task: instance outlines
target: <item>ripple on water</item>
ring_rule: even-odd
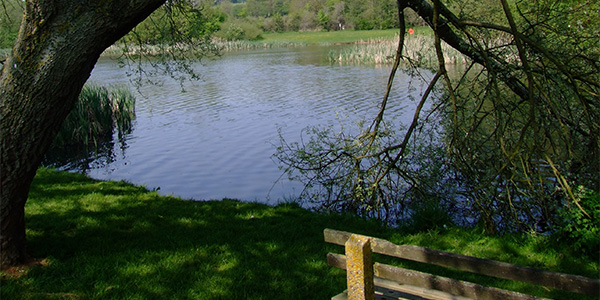
[[[136,106],[137,115],[133,132],[126,138],[127,148],[124,154],[108,165],[90,171],[90,176],[102,179],[123,179],[152,188],[160,187],[161,193],[196,199],[218,199],[228,197],[246,200],[271,201],[289,197],[301,191],[301,184],[284,181],[276,182],[282,174],[271,158],[278,140],[278,128],[283,128],[283,135],[290,141],[298,140],[305,126],[335,124],[341,120],[350,124],[362,119],[370,120],[378,111],[378,106],[384,94],[389,70],[369,67],[335,66],[315,62],[313,51],[324,51],[308,48],[302,49],[252,51],[226,55],[218,60],[210,61],[196,67],[204,75],[201,80],[187,83],[183,93],[179,83],[164,77],[162,85],[140,87],[143,96],[138,96]],[[406,74],[399,71],[386,113],[392,116],[404,116],[400,122],[409,123],[415,102],[408,100],[411,95],[418,99],[422,83],[417,84]],[[115,62],[101,60],[92,74],[92,81],[106,85],[127,81]]]

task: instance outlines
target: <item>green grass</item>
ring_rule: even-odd
[[[381,30],[359,31],[354,30],[334,31],[316,31],[294,32],[272,33],[267,33],[263,34],[264,39],[263,42],[271,42],[282,41],[300,43],[304,43],[310,45],[317,44],[322,45],[341,44],[354,43],[364,41],[386,39],[393,39],[398,33],[398,29],[392,29],[388,30]]]
[[[233,50],[244,50],[262,48],[267,48],[300,47],[310,45],[321,45],[325,46],[329,45],[352,44],[376,44],[395,40],[398,34],[398,29],[391,29],[387,30],[380,30],[358,31],[353,30],[335,31],[311,31],[297,32],[267,33],[263,34],[263,39],[258,41],[216,41],[217,45],[226,51]],[[431,30],[427,27],[415,28],[415,35],[431,35]]]
[[[43,265],[33,267],[20,278],[3,274],[1,291],[3,299],[328,299],[345,288],[345,272],[326,266],[326,252],[343,252],[343,247],[323,243],[322,229],[331,228],[375,236],[399,243],[408,243],[515,263],[598,277],[598,262],[592,259],[571,254],[565,246],[552,244],[548,238],[507,236],[500,238],[482,236],[477,230],[452,229],[442,232],[408,234],[351,216],[315,214],[292,204],[273,206],[229,200],[200,202],[189,201],[163,196],[123,182],[105,182],[92,180],[82,175],[40,169],[34,182],[26,208],[27,231],[30,251],[35,258],[45,259]],[[483,283],[535,292],[545,296],[563,296],[524,285],[479,278]],[[445,272],[459,278],[470,276],[452,271]]]
[[[219,47],[225,51],[238,50],[244,50],[266,48],[284,48],[303,47],[309,45],[322,45],[322,46],[343,44],[366,43],[379,43],[383,41],[393,40],[397,34],[397,30],[384,30],[362,31],[346,30],[348,31],[332,31],[328,32],[324,31],[289,32],[279,33],[269,33],[263,34],[263,39],[256,41],[239,40],[233,41],[224,41],[220,40],[215,42]]]
[[[398,29],[390,29],[386,30],[367,30],[359,31],[355,30],[333,31],[310,31],[298,32],[264,33],[262,35],[263,39],[255,41],[240,40],[232,41],[228,41],[217,39],[213,41],[216,45],[225,51],[257,49],[264,48],[282,48],[301,47],[309,45],[321,45],[358,44],[375,44],[383,42],[395,40],[398,34]],[[119,56],[123,50],[116,46],[112,46],[103,53],[104,56]],[[431,36],[433,31],[428,27],[415,27],[415,36],[422,35]],[[152,52],[153,46],[145,46],[149,49],[148,51]]]

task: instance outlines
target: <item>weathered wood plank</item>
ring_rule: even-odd
[[[452,268],[464,271],[505,279],[524,282],[577,293],[598,296],[600,292],[600,280],[580,276],[547,271],[533,268],[520,266],[491,260],[468,256],[409,245],[396,245],[383,239],[371,238],[371,243],[373,248],[373,252],[386,255],[419,262]],[[329,229],[325,229],[324,233],[325,241],[333,244],[344,245],[351,233]]]
[[[375,284],[375,299],[378,300],[472,300],[474,299],[449,294],[443,292],[407,285],[399,284],[389,280],[379,278],[375,278],[374,282]],[[331,300],[347,300],[348,298],[347,290],[331,298]]]
[[[469,282],[456,280],[444,277],[378,263],[374,263],[374,273],[376,277],[390,280],[399,283],[429,289],[436,290],[458,296],[475,299],[486,300],[497,300],[501,299],[512,300],[536,300],[545,299],[533,296],[496,288],[483,286]],[[344,269],[346,265],[346,259],[344,255],[329,253],[327,257],[328,265]]]
[[[357,235],[352,235],[345,244],[347,277],[348,299],[351,300],[375,300],[375,293],[373,280],[374,276],[373,269],[372,250],[370,240],[368,237]]]
[[[381,293],[381,296],[388,297],[384,299],[400,299],[421,300],[425,299],[430,300],[473,300],[473,299],[460,296],[454,295],[440,291],[428,289],[420,287],[404,284],[400,284],[390,280],[376,277],[374,281],[376,288],[376,293]]]
[[[348,298],[347,291],[345,291],[331,298],[331,300],[347,300]]]

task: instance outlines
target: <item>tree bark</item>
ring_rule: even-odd
[[[126,1],[96,0],[80,1],[60,0],[48,1],[26,1],[25,13],[17,40],[11,56],[4,62],[0,79],[0,136],[1,158],[0,225],[1,263],[2,267],[18,264],[27,260],[24,209],[30,186],[40,162],[67,115],[73,107],[82,88],[102,52],[163,4],[166,0],[130,0]]]

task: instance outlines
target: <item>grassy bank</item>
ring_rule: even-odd
[[[322,46],[348,44],[376,44],[388,41],[392,41],[398,36],[398,29],[390,29],[388,30],[372,30],[358,31],[354,30],[334,31],[311,31],[297,32],[267,33],[263,34],[263,39],[256,41],[229,41],[216,42],[220,47],[226,51],[231,50],[242,50],[264,48],[298,47],[310,45],[320,45]],[[421,34],[430,34],[428,28],[422,27],[415,31]]]
[[[267,48],[284,48],[301,47],[309,45],[319,45],[324,46],[346,44],[358,44],[379,43],[394,40],[398,33],[397,29],[381,30],[359,31],[352,30],[338,31],[311,31],[297,32],[267,33],[263,34],[263,39],[256,41],[237,40],[235,41],[214,41],[218,46],[225,51],[245,50]],[[419,29],[422,33],[426,32],[426,29]]]
[[[312,45],[316,44],[321,45],[346,44],[351,44],[363,41],[389,39],[389,40],[394,39],[398,33],[398,29],[391,29],[387,30],[380,30],[358,31],[354,30],[332,31],[316,31],[294,32],[272,33],[267,33],[263,34],[263,42],[279,42],[283,41],[308,44],[308,45]],[[425,32],[424,28],[420,31]]]
[[[228,200],[200,202],[187,201],[163,196],[126,183],[95,181],[81,175],[41,169],[35,179],[26,208],[28,240],[33,256],[42,259],[41,264],[22,272],[2,273],[1,299],[328,299],[345,288],[344,272],[327,266],[325,256],[328,251],[343,252],[341,247],[324,244],[322,234],[323,228],[332,228],[376,236],[398,243],[408,243],[553,270],[597,277],[599,269],[597,260],[570,253],[567,247],[555,244],[543,237],[508,236],[501,238],[481,236],[477,230],[450,229],[444,232],[408,234],[349,216],[314,214],[291,204],[274,206]],[[564,295],[498,280],[478,278],[487,284],[535,292],[543,296],[570,298]],[[449,271],[445,275],[469,279],[475,277]]]
[[[329,46],[334,45],[347,45],[347,46],[329,53],[328,58],[331,62],[357,64],[393,64],[398,42],[398,30],[393,28],[388,30],[379,30],[357,31],[353,30],[335,31],[313,31],[297,32],[267,33],[263,34],[263,39],[257,41],[237,40],[232,41],[218,40],[213,41],[218,48],[225,52],[232,51],[274,48],[292,48],[313,45]],[[405,41],[404,56],[423,66],[430,66],[438,63],[433,44],[433,35],[430,27],[416,27],[413,35],[408,35]],[[450,64],[465,63],[465,57],[457,51],[443,43],[446,62]],[[103,55],[115,57],[121,55],[122,49],[114,46],[106,50]],[[149,53],[155,46],[146,46]]]
[[[357,64],[392,64],[395,58],[398,42],[398,29],[384,30],[358,31],[351,30],[341,31],[289,32],[264,34],[264,39],[259,41],[220,41],[216,42],[223,51],[259,49],[264,48],[283,48],[300,47],[310,45],[346,45],[348,46],[330,52],[328,58],[331,62]],[[433,66],[438,63],[435,51],[433,34],[429,27],[414,28],[414,34],[406,36],[403,55],[416,64],[423,66]],[[443,42],[444,57],[447,64],[463,64],[468,60],[463,55]]]
[[[296,32],[266,33],[262,34],[262,39],[257,41],[237,40],[233,41],[215,40],[214,42],[217,46],[225,51],[246,50],[268,48],[284,48],[301,47],[309,45],[328,45],[351,44],[380,43],[380,42],[394,40],[398,33],[398,29],[390,29],[388,30],[370,30],[358,31],[354,30],[334,31],[312,31]],[[118,56],[122,53],[122,49],[116,46],[112,46],[103,53],[104,56]],[[431,35],[431,30],[427,27],[415,28],[415,34]],[[149,50],[146,51],[152,52],[153,46],[146,46]]]
[[[398,45],[399,38],[397,36],[391,39],[384,39],[370,43],[357,44],[335,51],[331,51],[328,56],[330,61],[340,63],[367,64],[392,64],[394,61]],[[423,66],[434,66],[438,64],[437,56],[434,45],[434,36],[425,34],[421,35],[414,34],[406,37],[404,44],[403,56],[418,65]],[[465,56],[453,48],[443,42],[442,47],[446,64],[464,64],[467,60]]]

